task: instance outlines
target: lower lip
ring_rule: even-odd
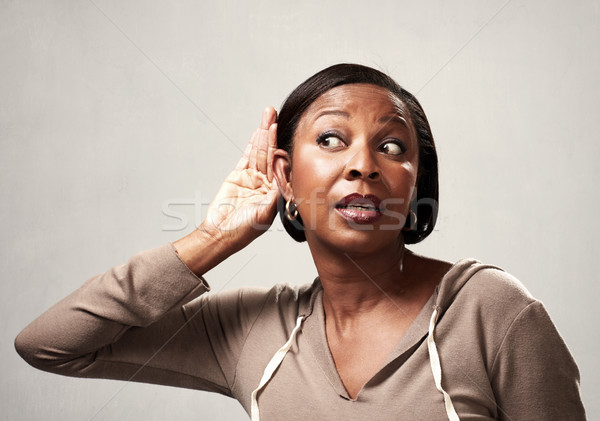
[[[354,223],[362,225],[371,224],[377,221],[382,215],[380,211],[363,211],[354,209],[342,208],[336,208],[336,211],[345,219]]]

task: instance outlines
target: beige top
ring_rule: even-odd
[[[367,382],[354,401],[348,396],[339,377],[326,341],[320,280],[301,287],[277,285],[270,289],[246,288],[214,294],[202,294],[210,289],[204,280],[195,276],[181,261],[170,244],[134,255],[127,263],[96,276],[26,327],[14,341],[19,355],[36,368],[71,376],[122,379],[213,391],[236,398],[250,414],[252,390],[256,389],[268,362],[290,336],[299,316],[306,316],[286,356],[258,397],[261,420],[448,420],[443,395],[435,387],[427,344],[428,326],[435,305],[441,310],[434,335],[441,364],[442,382],[461,420],[586,420],[579,392],[579,374],[576,364],[541,303],[533,298],[516,279],[496,268],[468,259],[454,264],[379,372]]]

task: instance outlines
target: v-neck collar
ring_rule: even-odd
[[[452,283],[463,274],[468,267],[477,262],[472,259],[463,259],[453,264],[443,278],[402,337],[398,342],[380,369],[372,378],[367,381],[355,399],[351,398],[345,388],[337,370],[327,341],[325,325],[325,317],[323,303],[323,289],[318,277],[313,284],[314,291],[306,312],[306,317],[302,331],[306,338],[317,363],[326,378],[336,393],[341,397],[348,400],[358,400],[363,389],[392,363],[400,364],[404,363],[398,359],[407,359],[414,350],[426,337],[428,333],[428,325],[435,306],[438,300],[441,287]]]

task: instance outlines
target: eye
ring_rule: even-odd
[[[397,156],[401,155],[406,152],[406,148],[400,141],[396,140],[387,140],[379,146],[378,150],[385,154],[393,156]]]
[[[329,149],[333,149],[342,147],[346,144],[336,135],[330,133],[326,133],[319,136],[317,140],[317,144],[324,148]]]

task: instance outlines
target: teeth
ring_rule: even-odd
[[[349,205],[344,208],[351,209],[362,211],[366,210],[367,211],[374,211],[377,209],[373,206],[365,205]]]

